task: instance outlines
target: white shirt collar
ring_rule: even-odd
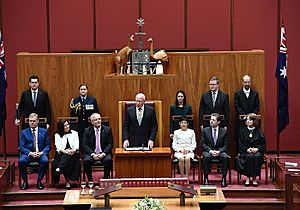
[[[244,87],[243,90],[243,92],[249,94],[251,89],[249,88],[247,91]]]

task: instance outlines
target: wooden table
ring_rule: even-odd
[[[139,178],[151,177],[155,178],[162,177],[171,177],[171,151],[169,147],[157,147],[152,149],[152,151],[126,151],[122,148],[116,148],[115,153],[115,172],[117,178],[128,178],[141,177]]]
[[[113,210],[131,210],[134,204],[136,203],[146,195],[149,197],[158,198],[163,201],[166,208],[172,210],[199,210],[199,205],[207,204],[207,203],[211,206],[215,206],[221,204],[226,205],[226,201],[223,194],[221,189],[217,189],[217,193],[209,195],[198,195],[194,197],[187,195],[185,202],[186,206],[180,206],[179,192],[167,188],[161,187],[154,187],[140,188],[122,188],[122,190],[114,192],[110,194],[110,205]],[[96,199],[91,195],[80,196],[80,190],[68,190],[66,193],[63,204],[65,209],[72,205],[73,209],[76,205],[81,206],[79,205],[91,204],[91,208],[99,208],[104,207],[104,198]]]
[[[296,170],[300,170],[300,166],[294,167],[286,167],[284,164],[284,159],[278,159],[276,160],[275,161],[275,177],[276,183],[278,188],[285,189],[285,209],[288,210],[293,210],[293,199],[294,192],[293,194],[295,184],[300,184],[300,171],[296,171]],[[293,159],[295,160],[290,162],[299,162],[299,157],[298,159],[297,157],[298,161],[296,161],[296,158]],[[289,161],[292,159],[288,160]]]

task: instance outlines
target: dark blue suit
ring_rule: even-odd
[[[91,96],[86,96],[85,100],[83,101],[81,96],[76,97],[78,98],[73,98],[70,104],[71,112],[71,116],[74,117],[78,117],[78,124],[79,144],[80,148],[82,147],[83,141],[83,136],[85,128],[89,127],[90,125],[89,121],[88,123],[88,118],[94,113],[100,113],[99,111],[97,102],[95,98]]]
[[[156,137],[158,127],[157,122],[155,111],[153,108],[147,105],[144,105],[144,112],[143,117],[140,126],[137,119],[136,110],[136,106],[132,106],[127,109],[126,111],[124,123],[123,128],[123,143],[125,139],[130,141],[129,146],[132,147],[139,147],[143,146],[147,147],[148,145],[148,141],[151,140],[154,142]]]
[[[38,179],[40,180],[44,177],[46,169],[47,169],[48,165],[48,155],[50,151],[51,147],[50,138],[49,138],[47,130],[43,128],[38,127],[38,148],[39,152],[43,152],[43,154],[39,158],[35,159],[31,156],[28,156],[30,152],[33,152],[33,144],[34,142],[32,133],[31,128],[24,129],[21,134],[19,142],[19,149],[21,153],[18,163],[19,170],[24,181],[27,182],[27,172],[26,167],[29,163],[34,162],[38,162],[40,165],[38,173]]]

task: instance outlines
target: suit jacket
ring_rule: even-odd
[[[36,113],[41,118],[47,118],[47,124],[51,125],[51,108],[49,99],[48,94],[47,92],[41,89],[38,89],[38,91],[36,100],[36,104],[35,108],[32,100],[32,96],[31,89],[28,90],[24,91],[21,96],[20,102],[18,108],[18,110],[16,114],[16,118],[19,119],[23,114],[24,120],[23,118],[23,128],[28,127],[25,123],[24,119],[29,117],[30,113]]]
[[[217,113],[221,115],[224,115],[224,119],[225,120],[221,121],[220,127],[228,127],[229,123],[229,113],[230,109],[229,102],[229,98],[228,94],[223,92],[219,90],[218,93],[215,104],[213,108],[212,95],[211,91],[209,91],[203,94],[201,98],[199,110],[199,126],[203,125],[203,127],[208,127],[209,125],[209,121],[204,121],[203,119],[203,115],[209,115],[213,113]]]
[[[114,143],[113,138],[112,131],[110,127],[103,125],[101,125],[100,136],[101,149],[103,153],[112,155],[112,151]],[[89,155],[95,152],[96,144],[96,140],[95,131],[93,126],[89,126],[91,127],[86,128],[84,132],[83,141],[83,148],[84,154],[88,154]]]
[[[70,105],[71,111],[71,116],[74,117],[78,117],[78,130],[80,131],[84,131],[85,129],[86,128],[90,126],[88,119],[93,113],[99,113],[98,105],[96,100],[94,97],[90,96],[86,96],[86,98],[84,102],[82,100],[81,96],[76,97],[78,98],[73,98],[71,101]]]
[[[157,121],[155,111],[153,108],[147,105],[144,105],[144,110],[143,117],[141,123],[141,125],[139,125],[136,114],[136,106],[132,106],[127,109],[125,114],[125,118],[123,126],[123,141],[127,139],[128,139],[130,143],[129,146],[132,147],[138,147],[143,146],[147,147],[148,143],[148,140],[156,141],[155,140],[157,132]]]
[[[256,114],[258,113],[260,109],[260,105],[259,96],[257,92],[251,89],[250,92],[248,99],[243,91],[243,89],[239,90],[240,91],[235,92],[234,99],[234,103],[235,109],[238,115],[245,115],[250,113],[254,113]]]
[[[21,154],[27,155],[31,152],[33,152],[33,144],[34,142],[32,133],[30,128],[27,128],[23,130],[22,131],[19,142],[19,147]],[[41,151],[46,155],[48,155],[50,151],[51,147],[50,138],[49,138],[47,130],[43,128],[39,127],[38,128],[38,147],[39,151]]]
[[[202,133],[201,136],[201,143],[202,151],[208,152],[211,150],[217,150],[221,152],[227,152],[227,132],[224,128],[220,127],[219,128],[218,133],[218,137],[216,145],[214,145],[212,134],[212,127],[207,127],[205,128],[204,128]]]

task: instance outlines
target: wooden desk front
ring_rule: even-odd
[[[300,166],[294,167],[288,167],[284,165],[284,161],[282,160],[277,159],[276,161],[275,159],[275,167],[276,183],[278,188],[285,189],[285,209],[288,210],[294,210],[293,206],[294,184],[300,184],[300,172],[298,171],[289,171],[289,169],[300,170]],[[297,159],[295,157],[293,162],[300,162],[295,160]]]
[[[136,203],[146,195],[157,198],[164,202],[165,208],[172,210],[199,210],[199,205],[208,204],[211,206],[217,206],[220,204],[224,206],[226,205],[226,200],[223,194],[221,189],[217,189],[217,193],[210,195],[198,195],[194,197],[191,197],[186,193],[185,206],[180,206],[179,192],[177,191],[162,187],[151,187],[141,188],[135,187],[137,188],[122,188],[122,190],[114,192],[110,194],[110,205],[113,210],[131,210],[134,204]],[[80,190],[68,190],[66,193],[63,204],[65,209],[68,209],[68,206],[73,205],[72,207],[87,204],[91,204],[91,208],[99,208],[104,207],[104,198],[95,199],[92,195],[80,195]]]
[[[115,153],[115,172],[117,178],[131,178],[138,177],[142,178],[151,177],[155,178],[160,177],[171,177],[171,151],[169,147],[157,147],[150,151],[126,151],[122,148],[116,148]]]

